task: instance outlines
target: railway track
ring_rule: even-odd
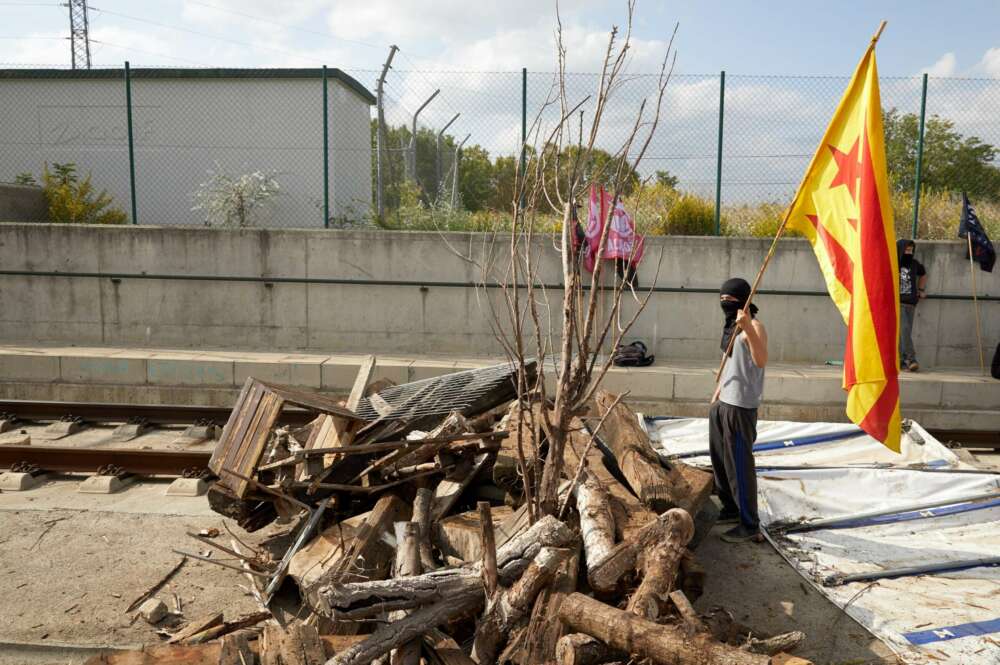
[[[36,445],[0,445],[0,469],[18,468],[65,473],[98,473],[103,470],[114,469],[121,473],[140,475],[189,476],[206,472],[211,452],[206,451],[141,449]],[[204,424],[225,425],[231,410],[224,407],[174,405],[147,405],[77,402],[0,400],[0,420],[8,419],[11,423],[38,424],[72,420],[86,426],[122,423],[142,423],[147,427]],[[940,441],[969,448],[1000,450],[1000,432],[976,430],[940,430],[927,430]],[[309,412],[301,409],[287,408],[279,421],[292,427],[304,425],[313,417]]]

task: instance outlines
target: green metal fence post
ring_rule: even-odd
[[[722,166],[723,135],[724,121],[725,76],[725,71],[723,69],[720,74],[720,85],[719,106],[718,129],[717,163],[716,184],[715,217],[715,236],[721,235],[721,188]]]
[[[922,160],[925,126],[925,119],[928,79],[927,73],[924,73],[922,79],[921,107],[920,116],[914,187],[913,218],[912,233],[913,240],[917,238],[918,232],[919,210],[921,187]]]
[[[522,182],[519,209],[523,211],[525,204],[525,190],[523,181],[526,169],[526,113],[527,105],[526,101],[527,89],[527,69],[522,67],[521,114],[521,141],[520,172]]]
[[[323,189],[324,211],[324,228],[329,228],[330,219],[329,198],[329,144],[328,140],[329,136],[328,107],[328,75],[327,66],[323,64],[322,71],[323,143]]]
[[[132,105],[131,84],[130,69],[129,62],[125,60],[124,67],[124,77],[126,97],[127,121],[127,129],[130,175],[131,209],[132,225],[137,224],[137,207],[136,200],[135,167]]]

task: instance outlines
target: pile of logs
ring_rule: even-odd
[[[370,382],[374,358],[363,367],[351,395],[343,402],[249,379],[219,440],[211,465],[217,478],[208,495],[211,507],[248,531],[292,525],[254,550],[234,537],[228,546],[196,533],[197,543],[223,551],[230,563],[194,554],[185,555],[224,566],[257,598],[259,613],[226,623],[220,613],[165,635],[170,641],[138,651],[101,654],[88,661],[94,665],[178,664],[271,665],[393,665],[494,663],[582,665],[636,661],[667,664],[750,664],[807,662],[777,652],[792,649],[803,636],[793,632],[765,641],[734,622],[700,617],[691,604],[701,595],[705,574],[693,551],[711,520],[712,475],[674,461],[668,467],[655,452],[638,417],[618,397],[600,392],[565,437],[557,511],[545,511],[529,499],[545,475],[548,441],[541,413],[548,407],[538,396],[515,398],[505,389],[478,401],[477,412],[459,410],[413,421],[393,419],[394,406],[378,394],[393,385],[387,380]],[[281,416],[286,406],[313,412],[311,423],[297,429]],[[378,410],[374,421],[356,415],[362,398]]]

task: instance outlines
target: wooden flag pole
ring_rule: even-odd
[[[751,292],[743,309],[744,315],[749,315],[749,309],[753,298],[756,293],[761,280],[774,254],[778,242],[785,230],[798,196],[797,194],[791,205],[788,207],[783,220],[779,227],[761,267],[758,272],[751,287]],[[739,331],[735,331],[734,335],[731,335],[728,346],[723,356],[715,377],[715,383],[718,384],[727,360],[732,351]]]
[[[977,339],[982,375],[986,375],[984,355],[981,336],[981,328],[980,313],[978,304],[976,278],[971,236],[971,233],[967,233],[968,249],[969,253],[972,290],[976,320],[976,327]]]

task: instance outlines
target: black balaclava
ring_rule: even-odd
[[[898,265],[902,267],[908,267],[912,264],[913,258],[913,254],[906,254],[905,249],[908,247],[913,247],[915,251],[915,241],[908,239],[897,239],[897,253]]]
[[[725,315],[725,323],[720,346],[723,351],[728,351],[730,339],[735,330],[737,312],[745,307],[751,293],[751,285],[741,278],[731,278],[725,282],[720,289],[720,295],[728,295],[736,298],[736,301],[720,301],[720,305]],[[751,303],[749,310],[752,319],[756,315],[758,308]]]

